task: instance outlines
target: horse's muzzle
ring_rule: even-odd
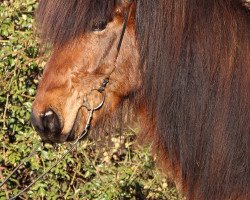
[[[63,125],[63,123],[60,119],[57,113],[50,109],[45,112],[37,115],[33,112],[31,114],[31,122],[34,127],[44,141],[57,142],[58,139],[59,140],[61,133]],[[52,141],[55,140],[57,140],[56,141]]]

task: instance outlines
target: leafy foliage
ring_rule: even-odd
[[[144,149],[134,148],[134,140],[137,130],[128,129],[122,136],[118,135],[113,135],[111,139],[106,138],[108,145],[100,145],[100,142],[87,139],[81,143],[76,151],[66,157],[63,162],[53,169],[44,179],[37,182],[23,197],[33,199],[165,199],[176,200],[180,198],[173,185],[169,183],[163,175],[155,169],[153,159],[150,155],[148,149]],[[42,72],[48,53],[39,48],[39,43],[33,31],[33,15],[37,4],[37,0],[9,0],[0,2],[0,101],[0,176],[1,182],[7,176],[20,161],[24,157],[28,156],[33,147],[33,145],[39,143],[39,139],[29,122],[31,107],[39,77]],[[46,144],[44,147],[39,148],[36,156],[26,161],[24,165],[13,176],[0,190],[0,199],[8,199],[26,186],[60,157],[67,148],[67,145],[61,145],[58,149],[54,149],[51,145]]]

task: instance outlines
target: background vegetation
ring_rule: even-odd
[[[128,131],[124,132],[123,136],[117,135],[112,135],[110,146],[100,146],[96,141],[86,140],[81,143],[76,151],[70,155],[66,157],[62,163],[52,170],[46,177],[35,184],[27,193],[22,196],[22,199],[134,199],[163,199],[176,200],[180,199],[173,185],[169,183],[163,175],[155,169],[153,159],[150,155],[148,149],[144,149],[134,148],[134,138],[138,130],[133,130],[128,128]],[[39,139],[32,127],[29,121],[31,107],[39,77],[41,74],[47,57],[45,52],[39,49],[39,43],[33,31],[33,17],[35,8],[37,4],[37,0],[0,0],[0,142],[0,183],[20,161],[24,157],[28,155],[34,144],[38,143]],[[38,150],[38,154],[27,161],[0,190],[0,199],[7,199],[11,197],[30,183],[37,175],[41,174],[44,170],[58,159],[63,152],[67,149],[67,145],[62,145],[55,149],[51,145],[46,145]]]

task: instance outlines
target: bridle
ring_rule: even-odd
[[[130,3],[130,6],[125,12],[124,20],[121,34],[119,40],[117,48],[117,52],[116,52],[114,68],[112,70],[108,75],[103,81],[101,85],[97,90],[101,93],[103,92],[105,88],[109,81],[111,75],[115,70],[117,66],[117,60],[119,55],[123,40],[127,25],[131,10],[131,6],[132,0]]]
[[[124,14],[124,20],[122,29],[121,33],[117,47],[117,52],[116,54],[114,66],[112,70],[103,80],[100,86],[96,89],[92,89],[89,93],[90,94],[95,91],[99,92],[101,94],[102,98],[100,102],[97,106],[93,107],[89,102],[87,97],[88,95],[85,96],[83,100],[83,104],[79,107],[77,114],[83,106],[84,107],[88,110],[88,116],[86,124],[84,129],[81,135],[72,143],[70,148],[63,154],[59,160],[52,165],[43,173],[39,176],[31,183],[25,188],[18,193],[18,194],[13,197],[10,198],[10,200],[14,200],[15,199],[30,189],[36,182],[42,178],[61,162],[66,156],[76,148],[78,143],[87,135],[90,129],[91,123],[92,117],[93,119],[93,114],[95,111],[101,109],[105,101],[105,96],[104,92],[106,87],[109,82],[110,77],[115,70],[117,66],[117,61],[122,44],[126,29],[131,11],[131,5],[133,1],[134,0],[127,0],[127,4],[128,4],[127,8]],[[36,145],[28,156],[21,160],[20,164],[14,169],[0,185],[0,188],[4,185],[19,168],[23,165],[26,160],[30,158],[36,154],[38,149],[41,145],[41,144],[37,145]]]

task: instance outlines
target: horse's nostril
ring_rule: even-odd
[[[60,129],[61,125],[60,127],[60,121],[58,116],[53,110],[49,110],[45,112],[40,114],[41,121],[43,129],[45,133],[59,133],[61,128]]]

